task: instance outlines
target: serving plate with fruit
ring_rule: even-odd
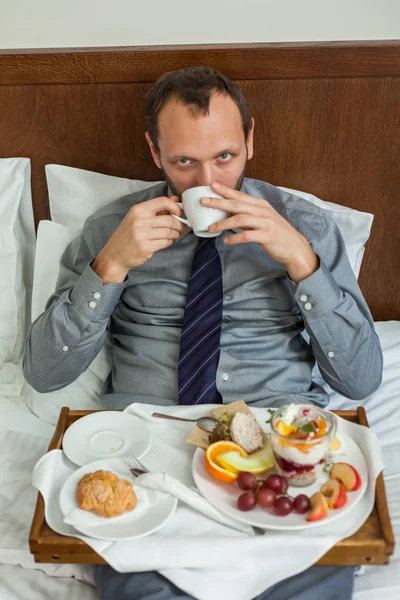
[[[227,415],[221,412],[223,426],[218,432],[220,440],[212,436],[208,446],[198,447],[194,454],[192,470],[196,485],[202,495],[220,511],[238,520],[260,528],[283,530],[305,529],[326,524],[346,514],[360,501],[365,492],[368,482],[368,473],[366,461],[360,449],[352,439],[336,429],[340,422],[333,414],[313,406],[293,405],[275,412],[269,422],[267,409],[255,408],[251,411],[245,404],[233,403]],[[235,417],[242,410],[247,417]],[[230,428],[225,427],[228,421]]]

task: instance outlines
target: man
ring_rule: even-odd
[[[81,235],[67,248],[62,260],[57,288],[44,312],[30,328],[24,361],[25,378],[41,393],[61,388],[78,378],[100,350],[109,330],[112,340],[114,368],[105,382],[102,398],[108,408],[123,408],[135,401],[161,405],[230,402],[242,397],[252,406],[276,406],[293,401],[313,402],[325,407],[329,399],[323,388],[312,381],[311,372],[316,359],[323,377],[339,394],[359,400],[377,390],[382,378],[382,355],[372,318],[349,265],[343,240],[334,222],[318,208],[271,185],[244,177],[247,160],[252,159],[254,122],[240,88],[219,73],[205,68],[193,68],[163,75],[147,95],[147,140],[155,163],[163,172],[166,182],[120,199],[88,219]],[[352,598],[353,570],[314,567],[273,587],[262,595],[263,600]],[[156,573],[118,574],[108,566],[96,569],[97,584],[104,600],[151,598],[158,600],[188,596]],[[177,202],[187,188],[208,185],[223,198],[203,198],[202,204],[227,211],[231,215],[209,229],[222,235],[201,240],[172,216],[182,214]],[[308,345],[301,334],[305,327],[311,339]]]

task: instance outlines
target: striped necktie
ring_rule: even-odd
[[[215,243],[215,238],[200,239],[193,259],[191,275],[189,282],[187,298],[181,337],[178,372],[179,403],[187,405],[191,404],[222,403],[222,399],[216,387],[216,374],[219,361],[223,295],[221,262]]]

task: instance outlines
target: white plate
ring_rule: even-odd
[[[119,541],[143,537],[152,533],[160,528],[175,511],[177,504],[177,499],[161,492],[139,486],[135,487],[134,483],[136,478],[132,475],[121,459],[109,459],[95,462],[84,466],[73,473],[62,486],[59,499],[61,510],[65,518],[75,508],[78,512],[79,523],[74,521],[74,527],[83,534],[94,538],[109,541]],[[101,469],[115,473],[118,477],[131,481],[137,497],[137,505],[133,510],[127,511],[121,516],[110,518],[100,517],[96,513],[79,509],[76,496],[78,482],[87,473],[94,472]]]
[[[341,434],[345,442],[345,448],[341,454],[332,456],[333,462],[347,462],[356,468],[362,478],[362,485],[358,490],[347,494],[348,500],[346,505],[342,509],[329,510],[328,516],[324,519],[310,522],[305,520],[305,516],[292,513],[284,517],[277,516],[269,509],[263,509],[257,506],[253,510],[246,512],[239,511],[236,506],[237,498],[242,492],[235,483],[221,483],[211,477],[205,468],[204,459],[205,451],[199,448],[195,451],[192,467],[193,476],[197,487],[202,495],[212,504],[223,513],[242,522],[265,529],[286,530],[297,530],[324,525],[342,516],[354,507],[360,500],[366,491],[368,480],[368,473],[366,461],[361,451],[352,439],[345,435]],[[313,485],[302,487],[289,487],[288,494],[293,497],[303,493],[310,497],[315,492],[319,491],[324,482],[329,479],[329,475],[324,473]]]
[[[74,463],[81,466],[98,460],[123,456],[130,452],[137,458],[141,458],[148,450],[151,444],[151,435],[148,425],[138,417],[117,411],[102,411],[85,416],[79,419],[69,427],[64,435],[62,443],[63,449],[67,457]]]

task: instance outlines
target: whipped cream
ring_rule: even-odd
[[[328,454],[330,443],[329,439],[326,438],[317,444],[310,445],[309,449],[307,453],[302,452],[295,447],[285,447],[280,445],[274,437],[271,438],[273,451],[279,456],[290,462],[305,466],[318,464]]]
[[[319,411],[318,407],[311,406],[305,405],[294,404],[290,404],[280,418],[285,424],[289,426],[294,423],[296,423],[296,426],[300,428],[306,424],[312,421],[317,419],[319,415]]]

